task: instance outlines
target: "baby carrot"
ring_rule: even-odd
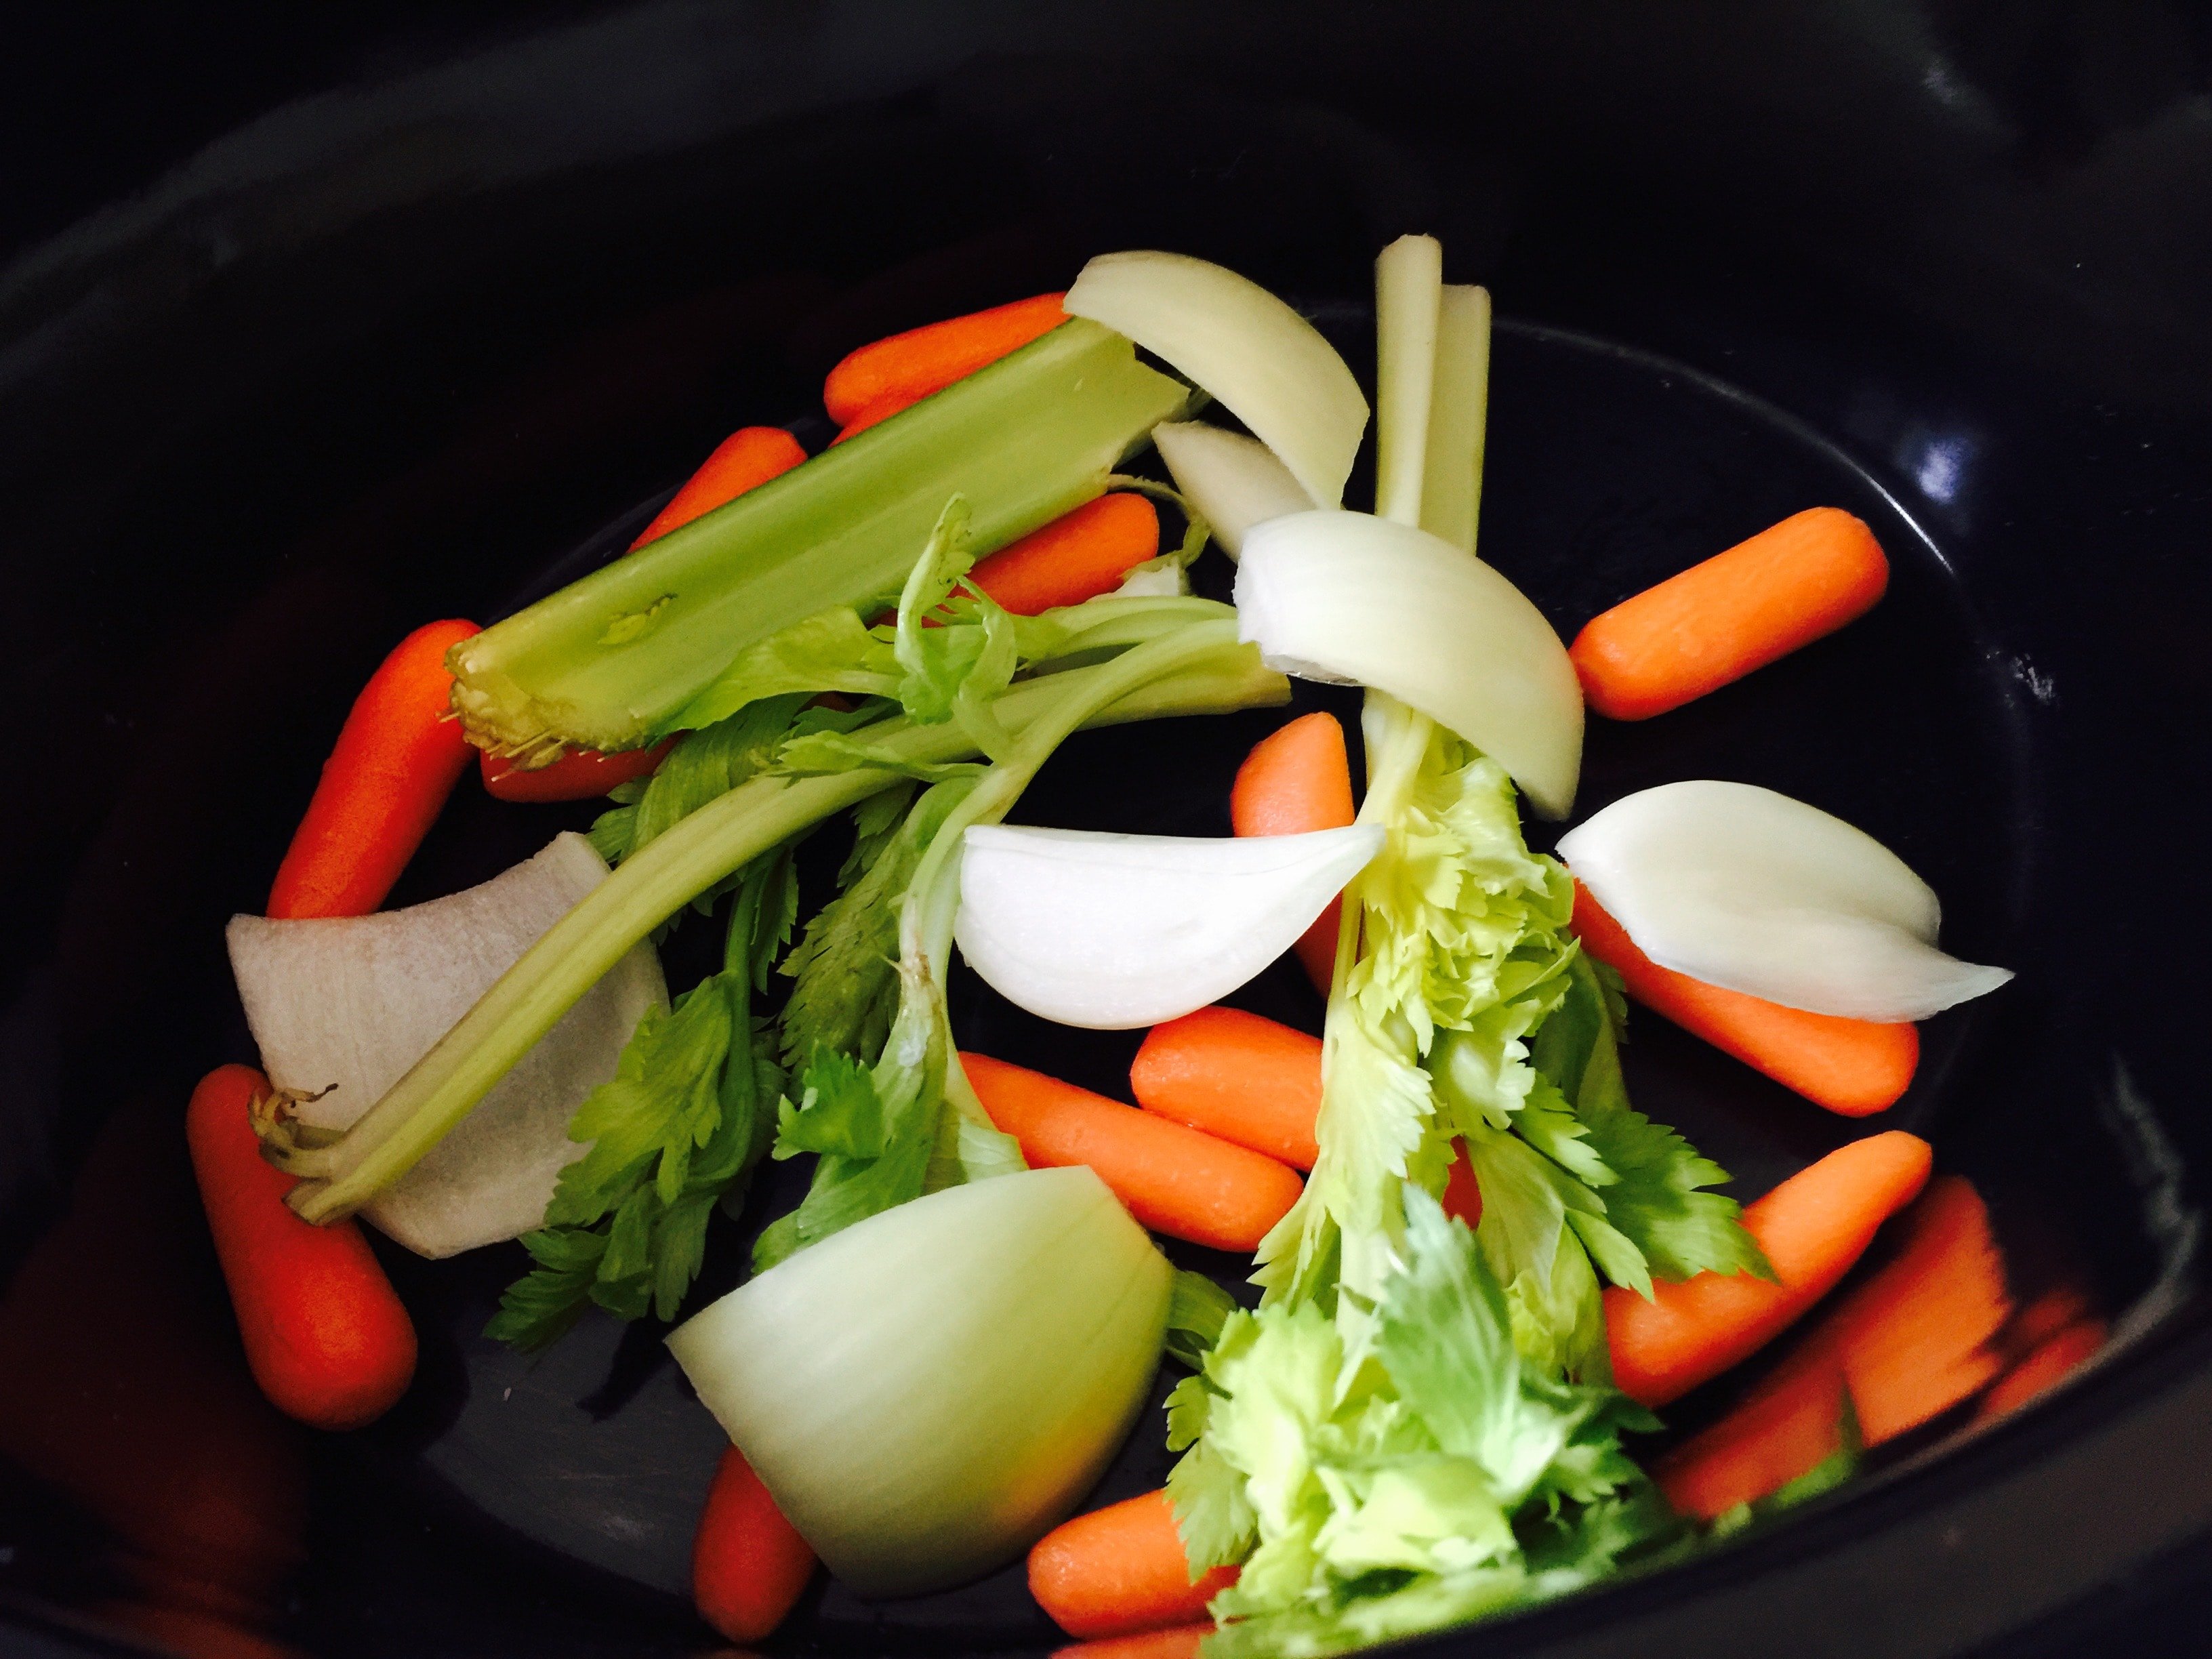
[[[1639,720],[1668,711],[1755,671],[1853,621],[1879,600],[1886,587],[1889,568],[1881,547],[1863,521],[1836,507],[1815,507],[1798,514],[1604,612],[1583,628],[1569,652],[1591,708],[1614,720]]]
[[[1629,995],[1704,1040],[1832,1111],[1853,1118],[1884,1110],[1903,1094],[1916,1070],[1919,1048],[1917,1027],[1908,1024],[1883,1024],[1794,1009],[1700,981],[1651,962],[1583,886],[1577,884],[1572,922],[1586,951],[1621,974]]]
[[[1333,714],[1318,711],[1293,720],[1256,744],[1239,769],[1232,787],[1231,807],[1233,833],[1239,836],[1278,836],[1349,826],[1355,818],[1346,742],[1341,726]],[[1341,902],[1334,899],[1293,947],[1313,982],[1326,996],[1333,975]]]
[[[812,1549],[784,1516],[740,1451],[732,1445],[723,1454],[696,1534],[692,1567],[694,1601],[702,1619],[731,1642],[750,1643],[767,1638],[786,1617],[811,1578],[817,1559]]]
[[[1140,1108],[1309,1171],[1318,1154],[1314,1127],[1321,1101],[1321,1040],[1260,1016],[1226,1007],[1211,1006],[1152,1028],[1140,1047],[1131,1068],[1131,1085]]]
[[[744,493],[800,465],[806,453],[789,432],[779,427],[740,428],[720,444],[632,544],[630,551],[722,506]],[[611,753],[573,750],[550,765],[529,770],[518,770],[508,758],[479,750],[482,781],[487,791],[499,799],[520,803],[549,803],[593,799],[653,771],[676,738],[644,749]]]
[[[842,427],[831,441],[831,447],[871,428],[921,401],[925,392],[895,392],[877,398],[860,408]]]
[[[1777,1277],[1772,1282],[1747,1274],[1698,1273],[1683,1283],[1656,1283],[1651,1301],[1616,1285],[1604,1292],[1608,1341],[1618,1387],[1646,1407],[1661,1407],[1743,1359],[1794,1322],[1836,1283],[1864,1251],[1882,1222],[1917,1195],[1928,1180],[1932,1152],[1925,1141],[1902,1131],[1890,1131],[1847,1144],[1795,1176],[1745,1209],[1742,1223],[1765,1251]]]
[[[216,1247],[254,1377],[272,1404],[303,1422],[331,1431],[361,1426],[385,1413],[405,1390],[415,1369],[417,1343],[410,1321],[354,1220],[319,1228],[299,1218],[283,1201],[294,1181],[263,1159],[250,1115],[252,1103],[270,1090],[261,1073],[230,1064],[207,1074],[192,1094],[185,1121],[190,1153]]]
[[[798,466],[807,459],[805,451],[787,430],[776,427],[746,427],[726,437],[631,544],[631,551],[725,505],[740,495]]]
[[[2103,1320],[2090,1318],[2074,1322],[2046,1339],[1998,1380],[1976,1407],[1975,1420],[1985,1421],[2013,1413],[2058,1385],[2103,1348],[2110,1332]]]
[[[823,403],[830,419],[845,427],[870,405],[902,393],[915,402],[1013,352],[1065,321],[1060,293],[1051,293],[931,324],[857,348],[831,369],[823,386]]]
[[[1931,1182],[1920,1201],[1902,1218],[1905,1233],[1896,1256],[1839,1304],[1786,1368],[1838,1364],[1850,1387],[1865,1444],[1880,1446],[1939,1416],[1984,1387],[2002,1367],[1994,1341],[2012,1312],[2002,1255],[1990,1228],[1986,1206],[1970,1182],[1948,1176]]]
[[[1897,1256],[1822,1320],[1740,1407],[1664,1458],[1654,1475],[1676,1509],[1707,1520],[1739,1502],[1756,1501],[1814,1468],[1842,1445],[1840,1425],[1846,1389],[1863,1445],[1881,1445],[1943,1414],[1982,1389],[2002,1366],[1992,1340],[2011,1312],[2002,1264],[1982,1201],[1969,1182],[1950,1176],[1933,1182],[1904,1221],[1905,1235]]]
[[[1158,514],[1150,501],[1132,492],[1104,495],[1061,516],[978,562],[967,580],[1005,609],[1018,615],[1035,615],[1114,591],[1133,568],[1158,556]]]
[[[966,1075],[995,1126],[1015,1139],[1033,1168],[1084,1164],[1092,1169],[1141,1224],[1172,1237],[1223,1249],[1249,1253],[1297,1199],[1303,1186],[1296,1172],[1272,1158],[1031,1071],[982,1055],[962,1054]]]
[[[1216,1628],[1209,1620],[1121,1637],[1101,1638],[1068,1644],[1056,1650],[1051,1659],[1198,1659],[1202,1643]]]
[[[2021,1309],[2002,1334],[2001,1346],[2010,1358],[2019,1360],[2064,1328],[2093,1316],[2087,1294],[2076,1284],[2063,1281],[2045,1291]]]
[[[1048,1534],[1032,1547],[1028,1559],[1029,1585],[1036,1602],[1070,1635],[1087,1638],[1121,1637],[1182,1625],[1203,1617],[1208,1601],[1238,1577],[1236,1566],[1214,1568],[1193,1583],[1170,1498],[1164,1490],[1148,1492],[1073,1518]]]
[[[443,807],[472,751],[450,708],[452,678],[444,661],[449,647],[479,631],[473,623],[455,620],[428,623],[409,635],[375,671],[349,713],[272,886],[267,914],[278,918],[352,916],[378,908]]]
[[[516,769],[508,759],[480,750],[481,775],[484,788],[496,799],[514,803],[536,804],[580,800],[603,797],[618,786],[651,775],[678,738],[673,736],[647,748],[615,752],[574,749],[550,765],[530,770]]]
[[[1808,1473],[1843,1449],[1844,1380],[1840,1369],[1827,1366],[1797,1371],[1783,1382],[1765,1387],[1716,1423],[1666,1455],[1650,1470],[1655,1482],[1676,1512],[1708,1522],[1738,1504],[1757,1502]]]

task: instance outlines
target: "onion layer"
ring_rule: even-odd
[[[2014,976],[2003,969],[1962,962],[1936,948],[1941,908],[1935,891],[1890,850],[1848,823],[1780,793],[1734,781],[1689,781],[1645,790],[1609,805],[1559,839],[1559,852],[1577,878],[1653,961],[1703,981],[1810,1012],[1893,1024],[1917,1019],[1995,989]]]
[[[807,1249],[718,1301],[670,1334],[668,1347],[782,1510],[838,1577],[865,1596],[906,1595],[950,1586],[1011,1560],[1073,1508],[1097,1478],[1142,1407],[1164,1335],[1172,1270],[1144,1232],[1091,1170],[1079,1166],[1024,1172],[942,1190],[866,1219]]]
[[[1310,678],[1352,680],[1384,691],[1450,729],[1502,764],[1541,814],[1560,819],[1571,810],[1578,775],[1583,724],[1580,685],[1558,635],[1527,597],[1492,568],[1429,532],[1353,512],[1316,512],[1279,519],[1256,527],[1247,540],[1235,590],[1242,639],[1257,643],[1268,666]]]
[[[1325,507],[1339,505],[1370,411],[1353,374],[1319,331],[1281,300],[1232,270],[1189,256],[1158,252],[1128,252],[1099,256],[1089,261],[1065,297],[1062,308],[1123,334],[1212,394],[1280,459],[1315,502]]]
[[[1259,522],[1313,508],[1316,503],[1270,449],[1256,440],[1205,422],[1164,422],[1153,428],[1153,440],[1177,487],[1207,524],[1214,538],[1233,561],[1240,556],[1245,535]]]
[[[994,826],[969,829],[964,842],[956,937],[963,955],[984,980],[1017,1005],[1058,1023],[1094,1029],[1132,1029],[1179,1017],[1214,1002],[1256,975],[1297,939],[1382,845],[1380,828],[1362,826],[1273,837],[1182,838]]]

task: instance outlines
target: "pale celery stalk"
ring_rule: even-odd
[[[538,940],[425,1056],[337,1142],[318,1148],[270,1144],[271,1161],[305,1178],[288,1200],[307,1219],[323,1224],[349,1214],[402,1176],[461,1120],[501,1078],[627,951],[690,900],[807,826],[896,781],[895,770],[867,769],[808,778],[775,774],[754,779],[690,815],[631,857]],[[1254,650],[1236,643],[1233,621],[1200,622],[1094,667],[1069,670],[1012,686],[994,705],[1000,720],[1016,735],[1040,724],[1059,736],[1077,725],[1106,725],[1180,714],[1213,713],[1288,701],[1287,682],[1261,667]],[[902,764],[942,764],[973,755],[973,744],[957,723],[921,726],[895,717],[854,734]]]
[[[1442,283],[1441,246],[1433,237],[1409,234],[1389,245],[1375,261],[1378,349],[1376,389],[1377,469],[1376,514],[1399,523],[1419,525],[1437,356]]]
[[[1182,408],[1186,388],[1136,362],[1130,341],[1092,322],[1076,319],[894,417],[464,641],[451,653],[457,708],[477,744],[534,764],[572,744],[608,750],[634,747],[686,726],[686,708],[745,647],[827,607],[896,592],[949,498],[963,495],[971,507],[970,548],[985,554],[1101,494],[1117,461],[1154,426]]]
[[[1419,526],[1472,553],[1476,544],[1489,374],[1492,303],[1487,290],[1479,286],[1444,285],[1442,291]]]

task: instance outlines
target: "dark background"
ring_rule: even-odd
[[[1252,53],[1237,70],[1389,135],[1452,190],[1368,211],[1437,225],[1463,278],[1492,282],[1503,313],[1621,338],[1742,381],[1870,458],[1978,572],[2033,556],[2038,580],[1986,587],[1998,635],[2051,641],[2037,659],[2070,702],[2045,758],[2059,779],[2047,845],[2080,875],[2044,880],[2044,926],[2089,981],[2078,1029],[2123,1036],[2156,1025],[2127,1055],[2144,1094],[2178,1109],[2203,1098],[2194,1037],[2205,983],[2200,959],[2174,937],[2208,915],[2201,629],[2212,446],[2212,7],[2158,0],[1865,0],[1864,4],[1227,7],[1197,80],[1222,76],[1224,32],[1247,28]],[[197,149],[269,109],[321,88],[371,83],[604,9],[586,5],[428,5],[291,9],[205,5],[12,7],[0,56],[0,265],[106,204],[143,191]],[[2203,1629],[2209,1540],[2157,1558],[2002,1653],[2055,1656],[2122,1641],[2182,1643]],[[1243,151],[1213,139],[1238,118],[1194,100],[1172,75],[1123,77],[1140,107],[1126,136],[1140,169],[1186,127],[1222,176],[1206,206],[1236,200]],[[1337,221],[1313,231],[1346,247],[1338,285],[1355,292],[1370,243],[1417,224]],[[1134,8],[1119,47],[1087,46],[1104,64],[1176,35],[1158,9]],[[1960,434],[1980,445],[1966,489],[1937,489],[1929,467]],[[19,1170],[4,1232],[32,1226],[52,1193],[26,1194]],[[1042,178],[1080,186],[1083,161],[1039,143]],[[1497,50],[1426,46],[1472,15]],[[1110,68],[1060,88],[1079,108],[1115,80]],[[2094,1512],[2050,1516],[2051,1527],[2098,1529]],[[2203,1485],[2212,1472],[2181,1465],[2171,1478]],[[82,1147],[64,1136],[54,1179]],[[758,9],[803,21],[798,3]],[[1012,109],[1012,127],[1050,114]]]

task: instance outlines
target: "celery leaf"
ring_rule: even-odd
[[[702,1261],[706,1227],[716,1204],[745,1176],[768,1147],[782,1078],[770,1058],[772,1026],[752,1013],[751,1000],[787,935],[796,890],[788,844],[742,871],[728,926],[724,967],[670,1006],[646,1014],[618,1059],[617,1077],[589,1095],[569,1125],[569,1135],[591,1148],[563,1171],[540,1229],[523,1237],[535,1266],[505,1293],[487,1334],[527,1351],[541,1349],[560,1337],[591,1303],[625,1318],[674,1318]]]

